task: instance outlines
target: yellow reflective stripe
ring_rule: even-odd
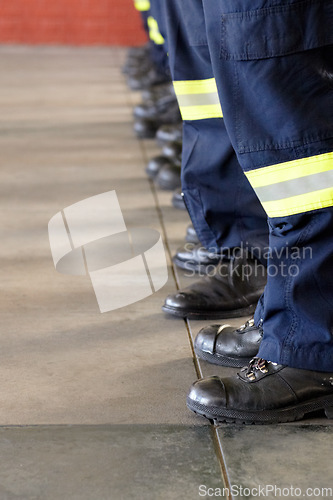
[[[150,1],[148,0],[135,0],[134,3],[134,5],[137,10],[142,12],[150,10]]]
[[[222,112],[221,108],[219,104],[214,104],[212,105],[185,106],[181,107],[180,106],[180,110],[183,120],[196,120],[214,118],[222,118]]]
[[[307,176],[286,181],[266,186],[256,187],[255,190],[261,202],[270,201],[302,195],[316,191],[319,191],[333,185],[333,169],[319,173],[313,174]]]
[[[246,176],[254,189],[269,217],[273,217],[286,216],[333,206],[333,152],[299,159],[246,172]]]
[[[163,45],[165,41],[159,30],[158,24],[156,20],[151,16],[149,16],[147,20],[147,24],[149,29],[149,36],[152,41],[157,45]]]
[[[180,107],[187,106],[213,105],[220,105],[218,95],[217,93],[208,93],[206,94],[195,94],[181,95],[177,95],[178,103]]]
[[[214,77],[209,79],[201,80],[177,81],[173,81],[174,88],[177,95],[193,94],[212,93],[216,92],[217,94],[217,90],[216,81]]]
[[[257,187],[265,186],[293,179],[299,178],[313,174],[333,169],[333,152],[320,155],[304,158],[270,166],[257,169],[246,173],[246,174],[253,188]]]
[[[333,187],[329,188],[280,200],[269,201],[262,203],[263,207],[270,218],[276,217],[287,216],[333,206]]]
[[[173,83],[179,106],[183,121],[184,120],[197,120],[213,118],[222,118],[223,116],[221,107],[218,96],[216,82],[214,78],[202,80],[174,81]]]

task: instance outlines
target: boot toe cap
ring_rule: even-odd
[[[146,170],[147,175],[151,178],[155,178],[158,173],[165,165],[169,165],[169,163],[168,159],[161,155],[154,157],[150,159],[147,165]]]
[[[207,353],[214,354],[217,335],[218,335],[219,325],[211,325],[201,329],[197,335],[194,343],[194,347],[196,352],[203,352]]]
[[[184,292],[180,292],[178,293],[169,295],[166,297],[164,306],[167,308],[171,308],[178,309],[186,308],[188,304],[188,299],[187,294],[183,293]]]
[[[170,163],[171,164],[167,164],[160,169],[155,179],[155,184],[162,189],[169,190],[173,190],[179,187],[181,183],[180,178],[180,168],[174,164]]]
[[[175,259],[180,260],[185,262],[193,259],[193,256],[194,244],[188,244],[184,247],[178,248],[178,249],[175,255]]]
[[[192,385],[189,391],[187,399],[189,406],[194,406],[198,405],[211,408],[212,407],[217,407],[225,406],[226,397],[225,390],[222,380],[216,376],[211,376],[201,379],[200,379],[193,384]]]

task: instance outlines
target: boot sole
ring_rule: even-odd
[[[214,408],[212,409],[197,403],[187,397],[187,407],[195,413],[213,421],[216,424],[225,423],[248,424],[269,424],[290,422],[303,419],[306,414],[320,410],[324,410],[327,418],[333,419],[333,395],[322,397],[317,399],[281,409],[252,412]]]
[[[182,318],[202,320],[219,319],[235,318],[244,316],[248,316],[253,314],[256,308],[256,303],[245,308],[223,311],[212,311],[208,312],[202,311],[185,311],[170,307],[171,306],[162,306],[163,311],[174,316]]]
[[[212,364],[226,367],[241,368],[247,365],[254,356],[247,358],[233,358],[216,354],[212,354],[199,350],[194,346],[194,350],[199,358]]]

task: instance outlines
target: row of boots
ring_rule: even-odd
[[[191,386],[187,399],[189,409],[215,422],[258,423],[273,423],[297,420],[318,409],[323,409],[329,418],[333,417],[332,377],[319,371],[297,369],[271,362],[257,357],[263,334],[263,326],[259,318],[252,318],[237,329],[225,324],[213,324],[200,330],[194,341],[194,351],[198,357],[212,364],[240,369],[236,375],[222,378],[215,376],[198,380]],[[185,319],[220,319],[252,315],[263,293],[267,278],[266,265],[243,249],[235,249],[229,254],[215,248],[207,249],[202,246],[191,224],[186,230],[186,244],[178,250],[173,259],[174,265],[198,275],[199,279],[183,289],[167,297],[162,309],[166,314]],[[151,159],[146,168],[147,175],[159,189],[173,190],[172,203],[176,208],[184,210],[185,206],[181,192],[180,177],[182,146],[182,123],[176,98],[169,76],[163,77],[149,60],[149,50],[142,48],[129,53],[124,69],[130,89],[142,91],[142,103],[134,108],[134,130],[138,138],[155,139],[162,150],[160,155]]]

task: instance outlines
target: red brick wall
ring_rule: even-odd
[[[90,45],[135,45],[143,43],[146,39],[141,23],[140,14],[133,8],[133,0],[0,0],[0,43],[47,44]]]

